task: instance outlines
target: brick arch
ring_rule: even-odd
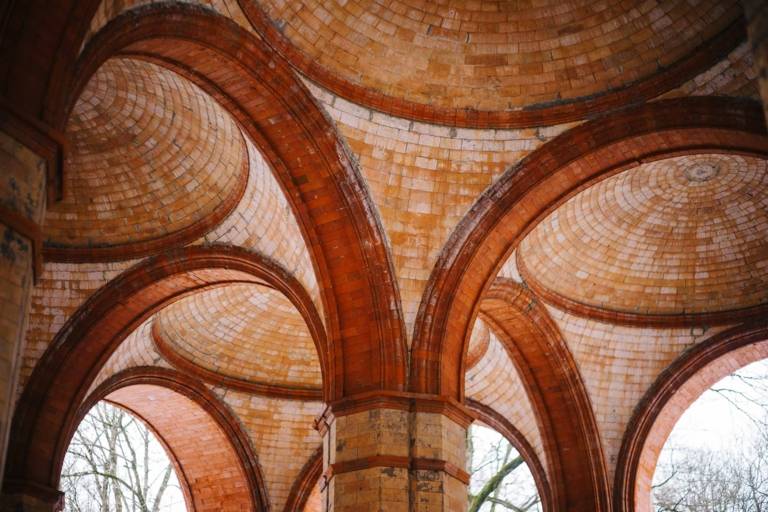
[[[308,295],[289,273],[265,257],[238,248],[222,247],[193,247],[172,251],[146,260],[118,276],[91,296],[69,319],[56,336],[36,367],[18,403],[11,428],[6,479],[6,484],[55,489],[61,462],[56,456],[63,454],[68,444],[69,428],[91,384],[111,355],[127,335],[153,314],[172,302],[193,293],[213,287],[237,283],[255,283],[271,286],[285,294],[303,316],[315,341],[322,371],[325,397],[331,396],[338,346],[326,337],[319,317]]]
[[[615,509],[630,512],[650,512],[651,484],[659,454],[674,426],[688,407],[704,392],[721,379],[748,364],[768,357],[768,324],[764,321],[760,324],[749,324],[736,327],[718,334],[686,351],[662,373],[638,404],[624,436],[617,464],[613,497]]]
[[[467,399],[467,406],[472,415],[481,422],[494,429],[508,440],[520,454],[528,466],[534,478],[544,512],[554,512],[562,509],[553,492],[545,470],[534,449],[521,432],[512,425],[507,419],[492,408],[473,399]]]
[[[270,509],[268,496],[262,472],[247,435],[234,415],[209,389],[197,381],[176,371],[152,367],[137,367],[116,374],[100,385],[81,405],[74,421],[69,427],[70,437],[89,410],[100,400],[105,400],[126,410],[143,421],[160,440],[174,464],[189,512],[201,512],[205,510],[242,510],[265,511]],[[62,454],[57,460],[63,460]]]
[[[115,18],[88,42],[67,84],[58,89],[57,110],[52,116],[56,125],[62,125],[82,89],[101,64],[114,55],[126,55],[160,64],[187,78],[211,95],[226,109],[252,139],[268,161],[293,210],[309,250],[320,286],[329,335],[341,345],[333,394],[335,398],[378,389],[402,390],[405,386],[406,347],[399,295],[383,227],[361,176],[330,121],[285,61],[261,40],[221,15],[187,4],[174,3],[138,7]],[[342,360],[356,363],[343,365]]]
[[[283,510],[285,512],[303,512],[306,504],[315,487],[323,476],[323,450],[322,446],[317,449],[306,463],[292,485],[288,499]]]
[[[559,330],[544,307],[527,289],[510,279],[499,278],[484,296],[480,309],[481,317],[497,335],[504,345],[520,376],[531,403],[541,435],[554,500],[558,503],[558,510],[609,510],[610,504],[608,480],[599,433],[590,400],[575,361]]]
[[[706,151],[768,156],[768,139],[765,135],[765,125],[758,104],[748,101],[710,97],[668,100],[632,107],[589,122],[568,131],[541,147],[509,170],[480,196],[454,231],[440,254],[424,293],[415,326],[412,354],[412,390],[420,392],[429,392],[463,399],[463,361],[469,334],[482,298],[499,270],[519,242],[539,221],[574,194],[598,180],[648,161],[678,155]]]

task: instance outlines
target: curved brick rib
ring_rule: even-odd
[[[323,373],[325,395],[330,397],[335,364],[333,344],[326,340],[321,321],[308,296],[289,273],[267,259],[240,249],[223,247],[211,248],[192,247],[175,251],[149,259],[121,274],[89,298],[72,316],[60,331],[38,364],[19,401],[13,421],[7,467],[9,479],[55,488],[59,478],[62,457],[68,443],[68,425],[72,424],[77,409],[99,371],[126,335],[163,307],[192,293],[218,286],[240,283],[268,284],[287,296],[302,315],[315,341]]]
[[[287,64],[260,40],[227,18],[190,5],[172,4],[135,9],[115,19],[93,38],[83,52],[72,81],[64,88],[62,120],[90,77],[106,59],[118,53],[144,58],[165,66],[191,80],[215,98],[240,124],[255,142],[271,166],[293,209],[310,251],[321,288],[329,335],[340,343],[341,351],[336,357],[355,364],[335,365],[338,372],[334,396],[376,389],[403,389],[405,381],[405,348],[403,320],[391,261],[381,225],[362,179],[329,121]]]
[[[128,410],[142,419],[160,439],[173,461],[188,504],[197,512],[208,510],[269,510],[269,501],[262,473],[248,437],[231,411],[207,388],[192,378],[172,370],[150,367],[137,367],[116,374],[98,387],[81,406],[77,417],[69,429],[72,434],[85,414],[100,400],[104,399]]]
[[[462,398],[462,364],[468,336],[484,292],[519,241],[549,213],[573,195],[597,181],[643,162],[684,154],[707,152],[728,152],[767,157],[768,145],[762,113],[754,103],[720,98],[690,98],[658,102],[631,108],[585,124],[566,132],[530,155],[508,171],[479,198],[454,232],[439,258],[422,299],[413,342],[412,384],[414,391],[439,393]]]

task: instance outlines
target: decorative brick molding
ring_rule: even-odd
[[[170,4],[137,8],[117,17],[92,38],[82,53],[74,72],[55,103],[62,106],[58,118],[61,123],[87,81],[104,61],[117,54],[141,56],[181,74],[210,94],[228,111],[260,149],[285,191],[313,258],[328,322],[329,337],[339,341],[349,363],[337,377],[333,397],[376,389],[403,389],[405,385],[406,351],[403,321],[394,273],[382,226],[359,171],[338,137],[333,126],[286,62],[261,40],[226,18],[196,6]]]
[[[283,292],[304,316],[315,339],[324,340],[318,316],[306,308],[311,302],[296,284],[293,278],[273,262],[256,254],[230,247],[190,247],[153,257],[126,271],[90,297],[61,329],[38,364],[18,403],[13,422],[8,459],[8,478],[55,486],[59,476],[50,463],[68,442],[66,425],[71,425],[72,419],[98,371],[127,334],[164,306],[184,296],[207,288],[239,282],[268,283]],[[336,348],[326,346],[318,350],[328,395],[334,374],[331,368]]]
[[[356,84],[326,68],[292,43],[277,27],[274,22],[254,0],[239,0],[240,6],[252,25],[271,47],[300,72],[337,95],[355,103],[396,116],[430,123],[473,128],[517,128],[552,125],[587,118],[632,104],[648,101],[680,85],[713,66],[746,38],[742,19],[735,20],[716,36],[698,47],[692,53],[670,66],[650,76],[623,87],[611,88],[604,92],[581,98],[565,101],[558,101],[518,110],[494,111],[448,108],[410,101],[385,94],[375,89]]]
[[[254,511],[269,510],[269,500],[263,476],[249,437],[236,417],[210,390],[193,378],[175,371],[153,367],[137,367],[115,374],[93,391],[80,407],[72,424],[68,427],[71,436],[87,412],[99,401],[105,399],[124,408],[144,421],[153,431],[164,445],[175,466],[186,498],[187,507],[192,511],[198,510],[197,502],[207,504],[208,508],[217,510],[228,507],[243,507]],[[198,429],[209,427],[192,418],[185,422],[184,413],[188,411],[183,403],[181,407],[161,403],[153,404],[153,408],[172,408],[175,419],[161,424],[152,421],[142,412],[146,405],[140,403],[143,393],[134,396],[116,396],[115,392],[132,386],[156,386],[170,390],[191,400],[212,419],[219,432],[204,431],[210,442],[201,444],[194,450],[195,460],[187,460],[183,457],[192,453],[188,447],[179,447],[176,443],[184,443],[185,431],[185,425]],[[214,487],[208,486],[206,480],[195,473],[190,473],[190,465],[198,463],[197,473],[201,462],[205,465],[216,463],[217,470],[227,467],[227,474],[232,475]],[[221,436],[228,444],[236,458],[228,459],[229,452],[222,452],[213,440]],[[233,502],[221,503],[223,497],[233,498],[242,495],[243,491],[249,496],[249,503]],[[244,482],[239,480],[240,470],[245,478]],[[173,420],[179,422],[171,429]],[[56,460],[64,460],[61,453]],[[196,436],[204,432],[195,432]]]
[[[523,287],[513,280],[499,278],[485,295],[481,304],[480,315],[503,343],[520,376],[533,408],[541,434],[553,491],[566,510],[586,510],[605,511],[610,510],[609,482],[599,433],[591,402],[575,361],[559,330],[544,307]]]
[[[650,512],[650,485],[658,455],[668,435],[684,411],[707,389],[721,379],[746,364],[768,357],[768,325],[764,320],[759,323],[746,324],[732,328],[694,346],[678,358],[661,374],[639,403],[625,433],[617,464],[613,496],[614,509],[629,512]]]
[[[299,400],[315,400],[319,401],[323,399],[323,393],[321,389],[293,387],[259,382],[237,378],[210,370],[181,355],[165,341],[154,323],[151,328],[151,335],[155,346],[160,354],[172,365],[186,374],[194,376],[204,382],[247,393],[280,398]]]
[[[475,400],[467,398],[467,406],[480,422],[492,428],[502,435],[513,445],[525,462],[532,473],[542,505],[544,512],[555,512],[562,509],[561,497],[555,494],[547,476],[546,472],[534,449],[520,431],[515,428],[507,419],[492,408]]]
[[[678,155],[705,152],[723,152],[752,155],[765,158],[768,154],[768,142],[761,110],[752,102],[720,98],[686,98],[652,103],[627,109],[595,120],[570,130],[532,153],[508,171],[481,196],[453,233],[438,259],[423,297],[416,323],[412,352],[412,390],[462,398],[463,361],[466,343],[482,297],[500,268],[520,241],[541,219],[579,191],[599,180],[645,162]]]
[[[622,311],[618,311],[583,303],[567,297],[542,285],[532,272],[529,272],[519,251],[516,254],[516,263],[520,275],[533,294],[545,302],[561,310],[574,315],[615,324],[642,327],[686,327],[726,325],[760,319],[768,316],[768,303],[740,309],[713,312],[668,314],[636,313]]]
[[[283,510],[285,512],[303,512],[307,501],[314,488],[322,476],[323,470],[323,451],[321,446],[307,462],[293,484],[290,491],[288,500]]]
[[[351,396],[331,402],[316,421],[316,426],[322,433],[325,425],[329,424],[335,418],[373,409],[390,409],[413,412],[424,412],[442,414],[466,429],[474,419],[473,415],[469,412],[465,406],[451,398],[415,393],[382,391],[384,392],[369,392]]]

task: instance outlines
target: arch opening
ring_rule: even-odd
[[[763,359],[736,370],[713,385],[693,402],[678,420],[660,452],[652,482],[651,510],[660,511],[669,510],[674,507],[684,512],[692,510],[707,509],[757,511],[768,505],[768,359]]]
[[[74,433],[65,457],[61,478],[61,487],[65,495],[65,510],[116,510],[120,509],[141,510],[157,510],[161,512],[187,512],[190,495],[187,481],[179,479],[178,462],[162,438],[141,418],[118,404],[105,399],[97,402],[85,415]]]
[[[749,364],[758,361],[768,359],[768,341],[760,341],[731,351],[701,367],[696,371],[672,394],[658,413],[645,439],[639,461],[634,491],[634,511],[639,512],[649,512],[654,509],[651,498],[655,471],[666,442],[683,415],[701,396],[723,379]]]
[[[761,322],[733,327],[699,343],[684,353],[662,372],[638,404],[626,430],[617,461],[614,488],[614,509],[632,512],[650,512],[653,477],[663,446],[682,415],[701,395],[723,378],[752,363],[768,358],[768,325]]]
[[[515,510],[526,512],[541,512],[545,510],[536,479],[524,456],[511,440],[481,421],[475,421],[467,431],[467,442],[468,452],[467,456],[468,470],[470,474],[468,512],[487,512],[496,508]]]

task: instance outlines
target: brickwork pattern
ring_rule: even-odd
[[[369,510],[420,511],[447,511],[461,510],[467,507],[466,484],[446,471],[408,466],[418,460],[440,460],[463,470],[466,466],[466,428],[440,413],[414,412],[398,409],[374,408],[333,418],[326,433],[324,462],[328,471],[329,465],[333,475],[326,490],[327,498],[332,505],[328,510],[341,511]],[[339,469],[349,465],[349,470]]]
[[[86,396],[90,395],[98,386],[111,377],[121,372],[132,368],[148,366],[153,367],[171,368],[171,366],[157,351],[151,337],[151,324],[154,319],[150,318],[133,331],[112,354],[97,375]]]
[[[194,511],[246,512],[253,509],[248,483],[237,456],[226,436],[207,411],[188,398],[172,390],[160,386],[139,384],[122,388],[109,394],[106,398],[136,413],[154,428],[161,436],[179,462],[191,490]]]
[[[749,45],[745,42],[736,47],[721,61],[709,69],[699,74],[679,87],[660,96],[660,98],[669,98],[685,96],[694,96],[717,95],[741,97],[760,100],[760,96],[757,72],[754,66],[754,59]]]
[[[83,43],[83,46],[102,28],[112,19],[129,10],[150,4],[157,3],[162,0],[101,0],[98,8],[91,21],[90,26]],[[240,8],[237,0],[178,0],[178,1],[209,8],[220,14],[226,16],[234,21],[244,28],[252,30],[250,24]]]
[[[512,362],[498,338],[491,332],[490,337],[491,341],[484,356],[475,367],[467,370],[465,378],[465,393],[467,397],[489,406],[509,421],[525,438],[534,449],[537,456],[548,471],[547,458],[543,448],[542,438],[530,400],[521,379]]]
[[[612,325],[574,316],[552,307],[548,307],[549,314],[557,324],[575,359],[589,395],[599,429],[608,468],[608,474],[612,479],[623,436],[635,406],[665,368],[688,348],[726,329],[727,326],[671,329],[645,328]]]
[[[195,243],[202,244],[228,244],[256,251],[276,261],[298,279],[312,298],[318,311],[322,313],[323,309],[317,280],[309,252],[294,214],[269,165],[250,139],[245,137],[249,160],[249,170],[248,183],[243,197],[235,209],[220,224]]]
[[[755,158],[712,154],[678,157],[644,164],[607,179],[576,195],[539,224],[520,245],[520,258],[531,277],[545,288],[574,301],[615,311],[660,314],[697,313],[740,309],[767,302],[768,296],[768,162]]]
[[[494,179],[519,160],[574,124],[561,125],[539,129],[497,130],[456,129],[410,121],[377,112],[358,106],[310,84],[310,89],[333,119],[357,159],[375,202],[390,243],[407,329],[410,334],[423,292],[438,255],[452,231],[476,199]]]
[[[31,375],[35,366],[45,352],[53,338],[73,313],[96,291],[132,265],[136,261],[121,261],[123,262],[78,264],[62,263],[44,263],[42,276],[32,291],[31,307],[29,317],[29,326],[26,333],[26,343],[23,357],[18,394],[22,391],[24,385]]]
[[[171,304],[156,315],[155,326],[161,339],[183,358],[212,371],[244,380],[317,389],[321,388],[321,371],[314,342],[301,315],[285,296],[271,288],[254,284],[233,284],[200,292]]]
[[[498,0],[435,3],[416,0],[378,1],[264,0],[260,4],[283,35],[311,59],[334,75],[392,97],[442,107],[500,111],[594,95],[644,78],[684,57],[699,44],[715,35],[739,15],[738,1],[703,1],[694,6],[682,1],[668,2],[651,1],[631,6],[583,1],[510,3]]]
[[[190,82],[157,65],[130,59],[111,59],[106,62],[91,79],[74,108],[66,131],[72,145],[65,166],[64,199],[49,208],[46,217],[46,243],[56,246],[97,247],[156,239],[204,221],[237,189],[247,167],[246,155],[240,132],[231,117],[211,98]]]
[[[313,427],[314,419],[322,412],[323,405],[319,402],[286,400],[255,396],[216,387],[215,391],[239,418],[250,436],[263,473],[272,509],[278,511],[283,509],[292,485],[304,465],[321,444],[321,437]]]

